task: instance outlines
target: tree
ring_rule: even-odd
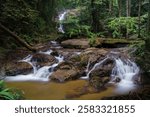
[[[142,1],[140,0],[138,0],[138,36],[140,39],[141,35],[141,9]]]
[[[99,25],[100,25],[98,12],[95,5],[95,0],[91,0],[91,12],[92,22],[91,20],[92,24],[92,31],[96,33],[98,32],[100,28]]]
[[[146,48],[148,51],[149,53],[150,51],[150,0],[149,0],[149,4],[148,7],[149,5],[148,10],[148,16],[147,27],[147,31],[146,44]]]
[[[113,12],[113,1],[111,0],[109,2],[109,12],[112,16]]]
[[[126,16],[129,17],[130,17],[131,11],[131,0],[126,0]]]
[[[118,5],[119,17],[123,16],[122,15],[122,0],[118,0]]]

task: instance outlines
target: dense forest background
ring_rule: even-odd
[[[8,31],[4,30],[4,27],[10,31],[11,31],[16,35],[28,45],[31,46],[35,44],[45,42],[51,40],[57,40],[62,39],[75,38],[88,37],[90,43],[93,45],[97,37],[106,38],[117,38],[130,40],[134,39],[141,40],[141,43],[131,45],[138,48],[135,53],[137,57],[137,62],[141,67],[143,75],[148,78],[150,77],[150,60],[149,62],[150,54],[150,46],[149,48],[150,42],[150,0],[29,0],[0,0],[0,59],[1,63],[7,54],[9,52],[13,49],[17,49],[25,45],[19,43]],[[58,22],[58,14],[66,10],[71,10],[67,17],[65,21],[61,22],[65,28],[65,32],[66,33],[62,34],[58,32],[57,28],[60,22]]]

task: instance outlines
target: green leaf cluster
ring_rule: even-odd
[[[7,88],[5,85],[4,81],[2,80],[0,80],[0,99],[7,100],[16,100],[23,99],[23,92],[22,92],[19,90],[11,88]]]

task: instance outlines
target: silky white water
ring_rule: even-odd
[[[5,77],[5,81],[47,81],[51,80],[49,78],[50,76],[53,72],[54,68],[58,66],[58,64],[62,62],[64,59],[64,57],[60,55],[59,56],[55,56],[55,59],[59,62],[52,64],[54,65],[49,66],[45,66],[40,68],[37,67],[37,65],[36,61],[31,61],[32,57],[32,55],[28,55],[28,56],[18,62],[25,62],[31,65],[33,69],[33,72],[29,74],[25,75],[8,76]],[[43,51],[38,52],[41,54],[43,54],[49,55],[53,52],[50,48],[49,50],[43,52]],[[56,43],[52,42],[53,45],[56,45]]]
[[[86,72],[86,76],[81,77],[81,79],[85,79],[88,80],[92,71],[93,71],[99,67],[100,67],[104,64],[106,60],[110,59],[114,61],[115,65],[113,69],[112,68],[112,73],[110,75],[111,81],[109,82],[115,84],[116,87],[115,92],[120,93],[127,93],[129,91],[133,90],[138,86],[135,84],[135,80],[137,80],[139,76],[140,69],[139,68],[136,64],[136,63],[128,59],[124,58],[119,55],[121,53],[117,52],[111,52],[111,53],[107,55],[107,57],[94,65],[92,69],[88,68],[90,67],[90,62],[89,60],[85,71]],[[118,79],[121,81],[119,82],[115,82],[116,79]]]
[[[58,31],[62,33],[65,33],[64,28],[62,22],[65,18],[66,15],[68,11],[65,11],[58,16],[59,18],[59,22],[60,22],[59,26]]]
[[[89,76],[91,72],[101,65],[108,59],[107,57],[101,61],[95,64],[91,70],[89,70],[89,66],[90,66],[90,61],[88,62],[87,69],[85,70],[87,72],[88,71],[88,72],[86,76],[81,77],[81,79],[89,79]],[[89,70],[89,71],[88,71]]]
[[[120,82],[116,84],[117,88],[116,87],[116,92],[122,93],[129,92],[127,91],[135,89],[137,85],[133,82],[138,78],[140,70],[138,66],[133,62],[128,59],[120,60],[122,59],[118,58],[116,59],[115,60],[115,66],[112,71],[111,78],[112,76],[112,81],[117,78],[121,79],[120,80]]]

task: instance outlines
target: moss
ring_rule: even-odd
[[[108,39],[102,38],[97,38],[96,41],[97,42],[93,45],[96,47],[106,47],[104,46],[108,47],[112,47],[110,46],[117,47],[120,45],[118,44],[123,45],[127,46],[125,45],[136,44],[144,42],[140,40],[134,40],[120,39],[106,38]]]

